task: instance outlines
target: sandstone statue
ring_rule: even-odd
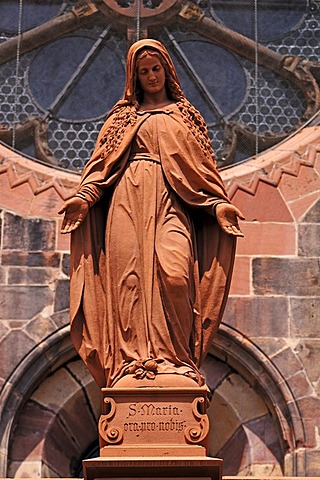
[[[71,233],[71,335],[76,348],[100,387],[112,387],[126,375],[150,380],[150,385],[158,375],[177,374],[188,376],[200,385],[204,383],[199,369],[221,320],[229,289],[234,260],[236,236],[243,236],[238,224],[238,218],[243,218],[241,212],[230,203],[218,170],[204,120],[182,91],[173,63],[165,47],[156,40],[146,39],[134,43],[128,51],[125,89],[123,97],[111,110],[99,134],[93,155],[84,168],[77,192],[59,211],[65,214],[61,233]]]

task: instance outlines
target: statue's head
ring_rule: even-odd
[[[165,72],[165,87],[169,99],[175,100],[179,100],[183,94],[181,90],[180,83],[174,66],[170,56],[166,48],[158,41],[151,39],[144,39],[133,44],[128,50],[127,59],[126,84],[124,98],[132,102],[133,103],[142,101],[143,95],[143,91],[140,84],[137,73],[140,61],[145,58],[152,57],[159,60]]]

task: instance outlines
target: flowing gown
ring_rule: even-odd
[[[106,235],[106,262],[107,308],[108,325],[106,342],[111,346],[106,361],[113,383],[128,365],[149,359],[157,360],[159,372],[176,372],[195,375],[196,367],[192,361],[193,304],[195,295],[193,274],[194,260],[191,223],[188,214],[181,201],[169,186],[164,176],[160,158],[157,123],[163,112],[157,110],[142,124],[134,139],[128,163],[114,190],[108,212]]]
[[[144,112],[139,111],[136,126],[126,136],[119,149],[103,160],[103,146],[98,145],[82,176],[79,193],[89,201],[103,192],[111,196],[107,205],[103,199],[96,201],[80,228],[73,232],[71,254],[71,293],[70,297],[71,333],[74,344],[99,386],[113,386],[125,375],[132,372],[138,364],[152,360],[157,363],[157,374],[175,373],[187,375],[202,385],[203,381],[198,368],[208,349],[221,320],[229,288],[233,264],[235,244],[234,238],[223,233],[211,213],[216,203],[228,201],[222,181],[211,159],[205,157],[193,135],[185,124],[177,106],[172,105],[168,108]],[[108,126],[108,122],[100,134],[101,139]]]

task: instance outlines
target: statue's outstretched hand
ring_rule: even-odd
[[[66,202],[59,211],[58,213],[61,214],[65,213],[61,228],[61,233],[63,234],[70,233],[79,227],[79,226],[83,221],[87,214],[89,209],[89,205],[87,201],[79,197],[73,197]]]
[[[216,207],[216,212],[215,210],[217,220],[221,228],[225,233],[236,236],[243,237],[244,236],[238,225],[238,218],[245,220],[243,215],[238,208],[231,204],[225,203],[219,203]]]

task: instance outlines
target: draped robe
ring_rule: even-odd
[[[113,386],[135,362],[152,358],[157,361],[160,373],[180,373],[192,376],[201,384],[198,368],[205,356],[221,320],[229,289],[235,253],[235,237],[224,233],[215,220],[213,209],[219,202],[229,202],[223,183],[212,159],[206,157],[196,139],[185,123],[177,106],[173,104],[162,109],[138,113],[135,125],[129,125],[119,146],[105,158],[100,142],[113,119],[111,114],[99,135],[96,148],[90,161],[84,169],[78,193],[92,205],[86,218],[79,228],[72,233],[71,258],[71,334],[75,346],[99,386]],[[155,138],[155,159],[134,160],[133,153],[138,137],[144,126]]]

